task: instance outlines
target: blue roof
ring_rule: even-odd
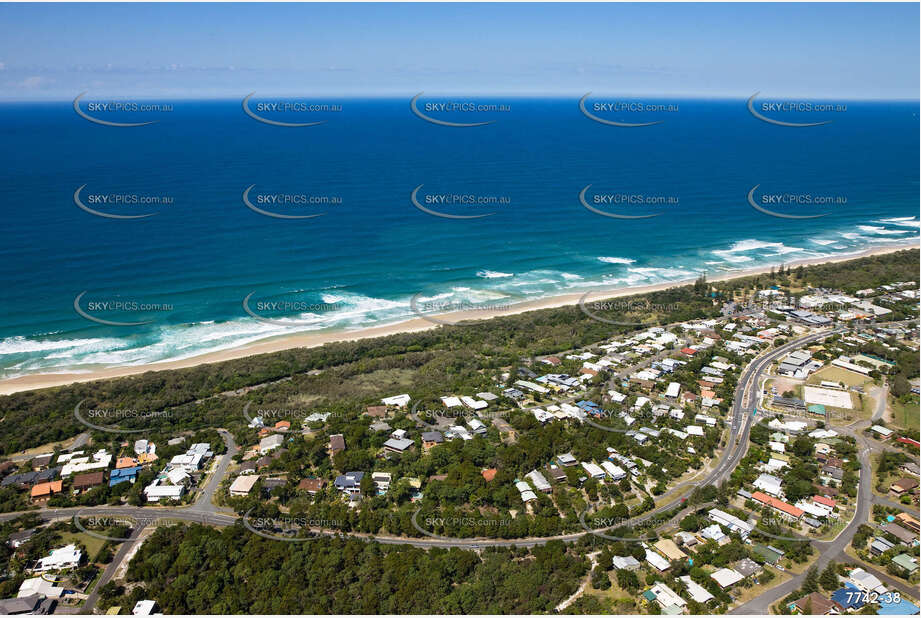
[[[137,475],[141,471],[142,467],[137,465],[136,467],[117,469],[110,471],[110,479],[114,478],[123,477],[128,478]]]
[[[857,587],[850,583],[846,583],[844,588],[839,589],[832,593],[831,599],[839,603],[844,609],[848,609],[852,608],[857,609],[861,608],[865,604],[862,599],[864,595],[860,591]]]
[[[877,615],[916,615],[920,612],[919,607],[904,599],[900,599],[898,603],[891,602],[886,604],[884,601],[885,595],[881,595],[879,599],[880,608],[877,611]]]
[[[598,408],[598,404],[591,401],[584,400],[576,403],[575,405],[580,408],[587,411],[591,409]]]

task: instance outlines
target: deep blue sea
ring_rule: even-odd
[[[0,378],[45,371],[77,371],[182,358],[293,332],[354,329],[412,318],[411,297],[428,307],[459,308],[606,287],[641,285],[839,254],[919,239],[919,103],[846,102],[846,112],[800,114],[832,123],[808,128],[782,127],[753,118],[744,101],[667,100],[677,111],[599,114],[629,122],[664,120],[658,125],[629,128],[610,126],[585,117],[574,99],[510,99],[488,102],[507,108],[485,112],[425,112],[451,122],[495,121],[476,127],[449,127],[427,122],[411,114],[408,99],[324,100],[342,111],[263,114],[287,122],[325,120],[321,125],[291,128],[260,123],[244,114],[239,101],[160,101],[172,111],[95,114],[110,121],[159,120],[156,124],[129,128],[98,125],[76,115],[71,102],[0,104],[0,169],[3,221],[0,249]],[[776,218],[752,208],[746,197],[756,185],[755,202],[772,212],[827,215],[811,219]],[[424,212],[409,199],[418,186],[417,201],[428,210],[463,216],[490,214],[476,219],[443,218]],[[121,215],[157,214],[139,219],[115,219],[90,213],[75,203],[75,191],[88,210]],[[587,185],[585,202],[604,213],[656,217],[624,220],[592,212],[579,201]],[[313,218],[287,219],[263,215],[243,202],[248,187],[250,204],[264,212]],[[803,196],[831,197],[827,204],[805,204]],[[242,304],[248,296],[250,309],[272,321],[253,319]],[[771,201],[775,196],[800,196],[794,204]],[[160,204],[132,203],[146,196],[159,197]]]

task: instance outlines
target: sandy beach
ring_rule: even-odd
[[[0,381],[0,395],[83,382],[141,374],[146,372],[179,369],[301,347],[314,347],[337,341],[350,341],[426,330],[439,327],[435,320],[449,324],[465,320],[480,320],[529,311],[577,304],[583,296],[592,301],[646,293],[694,283],[694,278],[652,285],[606,289],[594,289],[589,292],[569,293],[495,308],[475,309],[431,315],[432,320],[418,317],[395,323],[350,331],[342,331],[288,335],[270,338],[236,348],[209,353],[180,360],[121,367],[111,367],[83,373],[44,373],[27,375]],[[832,258],[816,258],[789,262],[785,262],[785,266],[793,266],[840,262],[907,249],[918,248],[917,244],[911,243],[868,250]],[[723,281],[770,272],[771,265],[747,270],[741,270],[709,278],[710,281]]]

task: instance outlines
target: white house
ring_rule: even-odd
[[[260,453],[263,455],[279,447],[284,443],[284,436],[278,434],[274,434],[264,438],[260,441],[259,448]]]
[[[259,479],[259,475],[251,474],[239,476],[234,480],[229,489],[230,495],[236,497],[244,497],[250,494],[253,487]]]
[[[666,613],[680,613],[687,604],[686,601],[662,582],[657,582],[649,589],[655,597],[655,600]]]
[[[42,577],[26,578],[22,583],[17,594],[17,598],[25,598],[37,594],[54,599],[60,598],[64,592],[64,587],[56,586],[51,582]]]
[[[733,569],[726,568],[722,568],[709,575],[720,587],[724,589],[733,585],[744,579],[743,575]]]
[[[384,405],[401,407],[405,407],[411,400],[410,395],[406,394],[395,395],[397,396],[387,397],[381,400]]]
[[[711,593],[691,579],[690,575],[686,575],[678,578],[685,583],[687,590],[693,601],[700,603],[705,603],[714,598],[714,597]]]
[[[726,527],[732,532],[737,532],[745,539],[753,529],[752,525],[734,516],[719,509],[714,508],[707,512],[711,520],[721,525]]]
[[[185,489],[185,485],[163,485],[155,481],[151,485],[147,486],[144,490],[148,502],[157,502],[162,499],[173,500],[178,500],[184,495]]]
[[[43,572],[68,568],[73,568],[78,566],[82,557],[82,551],[78,549],[75,544],[70,544],[65,546],[51,551],[49,555],[43,558],[39,559],[33,571],[38,572]]]
[[[605,473],[603,469],[594,463],[588,462],[582,462],[581,464],[585,471],[591,478],[602,479],[605,477]]]
[[[681,386],[680,383],[675,382],[671,382],[668,386],[665,392],[665,397],[672,399],[677,399],[680,393]]]
[[[667,571],[670,567],[670,563],[658,553],[654,552],[647,548],[646,550],[646,561],[655,568],[660,571]]]
[[[761,474],[753,483],[754,487],[766,493],[775,497],[779,497],[783,494],[782,487],[782,479],[769,474]]]
[[[621,468],[613,464],[612,462],[606,460],[601,463],[601,466],[608,475],[610,476],[612,480],[617,481],[622,479],[626,477],[626,472]]]

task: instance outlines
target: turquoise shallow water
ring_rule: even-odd
[[[313,127],[287,128],[259,123],[243,114],[239,101],[172,101],[170,113],[109,115],[108,120],[159,119],[158,124],[131,128],[100,127],[75,115],[71,103],[0,105],[4,225],[0,257],[0,377],[43,371],[144,363],[186,357],[287,333],[358,328],[412,317],[410,302],[434,310],[498,304],[603,286],[642,285],[860,250],[918,239],[918,103],[852,103],[828,125],[795,130],[761,122],[748,113],[744,101],[661,101],[677,112],[607,114],[606,119],[665,122],[642,128],[611,127],[588,119],[579,111],[578,98],[485,100],[506,109],[492,112],[429,114],[448,121],[495,120],[490,125],[468,128],[438,126],[413,116],[407,99],[329,101],[343,109],[309,116],[327,122]],[[753,209],[745,197],[756,184],[755,202],[781,212],[827,215],[802,221],[772,217]],[[837,201],[820,207],[770,202],[770,195],[831,196]],[[97,216],[76,206],[73,193],[81,186],[80,203],[104,214],[157,215],[128,221]],[[604,217],[583,207],[578,195],[587,185],[586,202],[606,213],[659,216],[632,220]],[[160,204],[114,204],[101,198],[115,195],[159,197]],[[457,215],[493,214],[475,219],[442,218],[419,210],[409,197],[418,186],[417,202],[426,209]],[[241,197],[249,186],[250,205],[269,214],[322,216],[305,219],[275,218],[248,208]],[[272,116],[283,121],[302,120],[303,113]]]

